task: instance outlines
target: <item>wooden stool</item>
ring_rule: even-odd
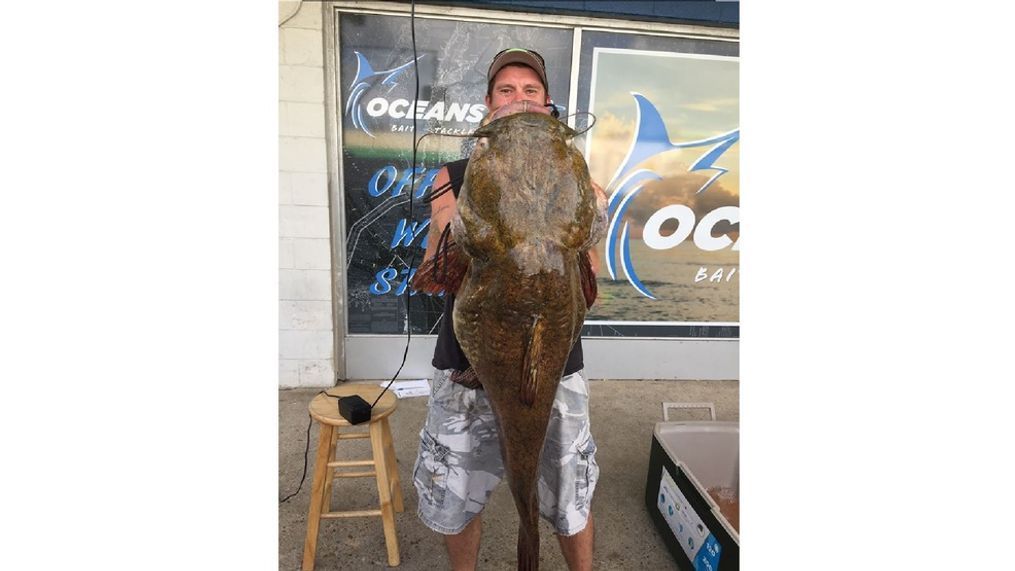
[[[373,408],[367,432],[340,431],[340,427],[352,427],[339,413],[337,396],[349,396],[357,394],[369,403],[373,403],[382,390],[381,386],[358,384],[330,388],[326,391],[331,397],[319,393],[311,402],[309,408],[311,417],[320,423],[319,443],[315,463],[302,567],[303,571],[314,570],[317,538],[321,519],[368,516],[381,516],[389,566],[398,566],[400,562],[398,543],[395,528],[394,512],[404,512],[403,499],[388,418],[398,405],[395,395],[389,390]],[[333,479],[375,476],[379,493],[380,509],[330,512]],[[370,438],[372,447],[372,460],[335,461],[337,440]],[[336,468],[372,466],[373,471],[341,472]]]

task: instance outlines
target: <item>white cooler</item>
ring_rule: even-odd
[[[739,425],[735,422],[697,421],[656,423],[653,435],[646,488],[646,506],[652,519],[681,571],[734,571],[739,569],[739,534],[720,511],[719,506],[708,493],[709,489],[739,490]]]

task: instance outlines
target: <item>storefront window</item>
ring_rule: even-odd
[[[599,299],[587,315],[586,335],[710,337],[734,337],[738,335],[739,307],[739,118],[738,44],[729,42],[589,31],[583,33],[579,74],[578,109],[587,109],[591,114],[576,117],[579,129],[595,122],[586,137],[586,157],[593,179],[606,189],[610,200],[610,230],[597,249],[602,260],[599,283]]]
[[[483,103],[487,85],[486,71],[495,54],[508,47],[525,47],[538,51],[546,60],[551,97],[566,104],[569,94],[573,33],[570,29],[416,18],[416,61],[419,73],[419,101],[413,104],[416,79],[409,17],[342,13],[339,18],[339,42],[342,134],[341,163],[345,208],[348,333],[404,333],[410,320],[413,333],[435,333],[443,305],[443,297],[412,294],[411,319],[406,319],[406,300],[411,291],[406,282],[423,257],[429,225],[429,208],[421,200],[443,163],[468,156],[474,140],[463,137],[476,128],[487,110]],[[413,142],[413,113],[416,119],[418,146],[415,177],[410,173]],[[407,211],[410,184],[415,188],[412,216]]]
[[[469,156],[474,141],[469,136],[485,114],[486,69],[495,54],[508,47],[526,47],[540,52],[546,60],[552,99],[581,131],[596,120],[580,139],[593,179],[607,190],[610,201],[610,233],[596,248],[600,259],[599,298],[586,317],[585,336],[737,337],[739,333],[739,70],[737,42],[582,30],[578,70],[571,70],[574,27],[517,25],[416,16],[414,60],[409,15],[340,13],[338,20],[342,187],[344,210],[348,334],[404,334],[410,324],[415,334],[435,334],[443,305],[443,297],[412,293],[411,317],[407,317],[408,281],[422,259],[429,227],[429,207],[421,202],[443,163]],[[573,73],[577,75],[576,109],[568,109]],[[413,116],[418,141],[416,167],[412,170]],[[412,214],[408,210],[410,185],[414,188]],[[418,68],[419,98],[414,96]]]

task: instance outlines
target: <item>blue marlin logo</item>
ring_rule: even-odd
[[[688,171],[711,170],[717,172],[697,190],[696,194],[703,192],[728,170],[714,164],[724,152],[739,140],[739,128],[710,138],[672,144],[660,113],[649,100],[639,93],[631,92],[636,101],[637,113],[635,136],[629,151],[607,187],[614,189],[607,202],[610,221],[607,233],[607,247],[606,266],[611,278],[617,280],[616,257],[618,233],[625,211],[637,193],[649,182],[663,178],[652,170],[635,168],[644,161],[657,155],[677,149],[714,145],[691,165]],[[657,299],[638,278],[631,261],[629,241],[629,224],[623,221],[619,238],[622,257],[621,262],[628,281],[639,293],[652,299]]]
[[[360,102],[365,93],[372,87],[378,84],[389,86],[389,93],[397,84],[396,78],[410,66],[424,56],[424,54],[402,65],[388,70],[374,71],[365,57],[359,51],[355,52],[358,65],[356,75],[350,86],[350,92],[345,111],[346,116],[351,118],[353,126],[362,130],[370,136],[374,137],[365,124],[362,117],[363,107]]]

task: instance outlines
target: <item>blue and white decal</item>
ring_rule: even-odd
[[[629,235],[629,225],[624,219],[625,211],[635,197],[647,183],[663,178],[653,170],[636,168],[644,161],[672,150],[702,147],[710,147],[689,167],[688,172],[699,171],[716,171],[695,193],[701,194],[728,170],[714,164],[729,148],[739,140],[739,128],[710,138],[684,142],[672,143],[663,120],[655,106],[644,96],[636,92],[630,92],[635,100],[637,113],[635,135],[627,154],[607,186],[609,192],[608,211],[610,221],[607,232],[606,267],[612,279],[617,279],[617,257],[618,241],[621,252],[621,265],[628,281],[640,294],[651,299],[657,299],[638,278],[630,256]],[[668,217],[676,217],[686,229],[678,242],[688,235],[694,223],[694,215],[687,206],[670,205],[649,219],[662,221]],[[733,215],[723,211],[724,217]],[[685,216],[690,212],[690,220]]]
[[[397,78],[416,61],[425,56],[425,54],[419,56],[415,59],[389,70],[375,71],[361,52],[355,51],[357,59],[357,73],[350,87],[350,92],[345,111],[346,116],[350,117],[354,127],[360,129],[372,137],[374,136],[367,127],[363,120],[363,109],[362,98],[367,91],[378,84],[388,86],[389,94],[397,85]]]

